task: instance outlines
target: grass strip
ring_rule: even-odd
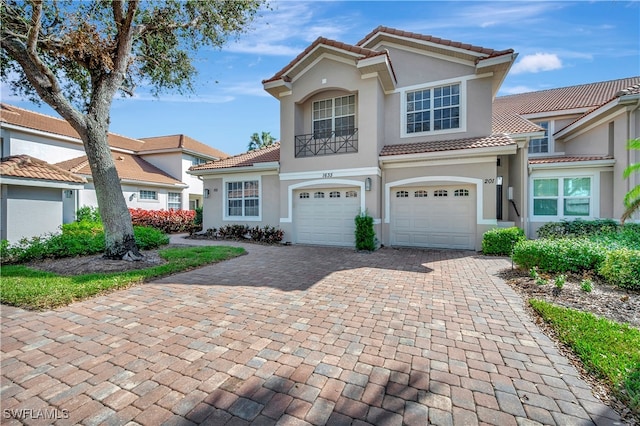
[[[117,273],[97,273],[73,276],[62,276],[52,273],[34,270],[21,265],[1,265],[0,270],[0,302],[6,304],[28,309],[41,310],[55,308],[111,291],[126,288],[146,281],[232,258],[246,253],[244,248],[220,246],[204,246],[199,247],[169,248],[160,250],[159,255],[168,262],[154,267]]]
[[[600,318],[590,313],[557,306],[541,300],[531,299],[529,303],[555,331],[559,339],[570,347],[582,361],[585,368],[598,377],[605,380],[617,397],[626,404],[636,414],[640,413],[640,330],[625,324],[621,324],[604,318]]]

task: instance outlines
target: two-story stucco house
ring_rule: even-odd
[[[496,95],[517,54],[512,50],[495,50],[379,26],[354,46],[320,37],[281,70],[263,82],[264,89],[280,101],[280,144],[192,168],[189,172],[204,179],[204,228],[215,228],[226,224],[279,225],[285,232],[285,240],[295,243],[354,246],[354,216],[365,211],[375,219],[375,231],[382,245],[471,249],[480,250],[483,232],[497,226],[521,226],[531,237],[539,223],[567,217],[613,217],[621,211],[622,187],[617,176],[628,162],[616,162],[613,156],[624,155],[626,138],[638,133],[638,113],[624,96],[599,112],[589,111],[640,80],[628,78],[606,86],[588,99],[581,98],[582,91],[576,90],[565,103],[550,106],[544,93],[536,104],[526,94],[496,100]],[[601,205],[615,201],[616,207]]]
[[[3,174],[2,178],[0,238],[14,242],[21,238],[34,236],[49,232],[56,232],[61,224],[73,221],[78,208],[84,206],[97,207],[97,201],[90,170],[82,142],[73,128],[64,120],[2,103],[0,121]],[[192,166],[227,157],[223,152],[183,135],[136,139],[110,133],[108,139],[127,205],[131,208],[140,208],[150,210],[197,208],[202,205],[203,182],[186,172]],[[41,173],[46,169],[50,169],[56,173]],[[37,218],[38,226],[32,225]]]

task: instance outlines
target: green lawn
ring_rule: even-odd
[[[586,369],[607,382],[615,394],[636,414],[640,414],[640,330],[632,327],[602,318],[598,318],[593,314],[561,307],[539,300],[531,299],[530,303],[543,319],[553,327],[561,341],[569,346],[581,359]]]
[[[202,247],[168,248],[159,251],[160,256],[168,262],[155,267],[119,273],[101,274],[92,274],[73,276],[62,276],[51,273],[33,270],[21,265],[1,265],[0,270],[0,302],[6,304],[29,309],[49,309],[65,305],[110,291],[129,287],[151,279],[169,275],[208,264],[229,259],[246,253],[242,247],[205,246]]]

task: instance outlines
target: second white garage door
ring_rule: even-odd
[[[355,188],[327,188],[305,190],[294,191],[294,211],[293,216],[295,239],[295,243],[308,244],[346,246],[354,246],[355,218],[360,213],[360,190]]]
[[[392,245],[402,246],[467,249],[475,249],[475,210],[476,198],[473,186],[457,186],[401,187],[393,188],[391,194],[391,239]]]

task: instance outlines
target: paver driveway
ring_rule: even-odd
[[[438,424],[474,425],[583,424],[617,424],[619,416],[592,396],[589,386],[524,313],[521,299],[493,273],[510,264],[504,259],[478,256],[474,252],[383,249],[371,254],[345,249],[247,245],[249,255],[48,312],[30,312],[2,306],[2,423],[19,423],[9,415],[22,416],[25,423],[88,424],[210,424],[219,425],[266,424],[415,425]],[[58,420],[26,418],[56,415]]]

